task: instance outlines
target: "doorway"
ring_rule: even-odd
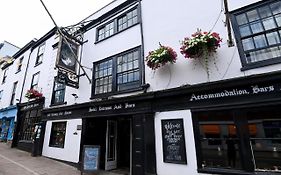
[[[83,145],[99,145],[101,150],[100,157],[100,164],[99,168],[102,170],[116,172],[116,174],[129,175],[131,171],[132,149],[132,137],[131,116],[124,116],[120,117],[108,117],[90,118],[84,120],[85,126],[84,138]]]
[[[130,118],[125,117],[123,118],[119,118],[116,120],[110,120],[112,119],[107,120],[106,142],[105,166],[105,170],[113,170],[121,172],[125,174],[129,174],[130,173],[131,155],[131,122]]]

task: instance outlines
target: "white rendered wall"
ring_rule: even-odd
[[[35,63],[38,51],[39,46],[34,49],[31,54],[30,59],[29,65],[28,69],[22,98],[22,102],[26,102],[29,100],[28,99],[24,97],[25,93],[30,89],[31,85],[32,78],[35,73],[40,72],[38,86],[38,90],[42,93],[45,98],[45,107],[48,108],[51,104],[52,96],[53,92],[54,80],[55,76],[57,76],[57,69],[55,68],[58,48],[53,48],[53,45],[59,42],[59,36],[55,35],[46,40],[45,43],[45,49],[44,51],[42,63],[36,66],[35,67]],[[72,88],[67,86],[66,88],[65,103],[66,101],[68,106],[69,105],[74,103],[74,98],[69,94],[76,93],[77,93],[77,89]]]
[[[242,67],[236,44],[236,42],[234,47],[228,47],[226,43],[228,39],[227,33],[227,29],[224,24],[225,18],[224,12],[221,11],[222,5],[220,0],[211,1],[199,0],[194,1],[178,0],[174,1],[164,0],[142,0],[142,7],[144,34],[144,44],[145,56],[147,56],[149,51],[156,50],[159,46],[159,41],[163,45],[170,46],[177,52],[178,56],[176,64],[169,64],[154,71],[146,66],[145,73],[146,82],[150,84],[148,91],[153,91],[177,87],[188,84],[190,85],[212,81],[216,81],[238,77],[269,72],[277,70],[281,70],[280,64],[253,69],[246,71],[241,71],[241,66]],[[203,31],[209,31],[213,28],[213,32],[218,32],[223,39],[223,41],[215,56],[209,58],[209,70],[210,76],[208,80],[206,70],[198,60],[185,58],[180,52],[180,43],[185,37],[189,37],[199,29]],[[229,1],[229,8],[232,10],[245,6],[258,1],[259,0],[246,0],[244,1]],[[154,9],[160,5],[161,3],[161,8]],[[219,13],[221,13],[220,18],[218,19]],[[217,19],[218,21],[216,25],[214,25]],[[232,30],[232,35],[234,40],[234,35]]]
[[[197,172],[197,166],[196,155],[194,138],[191,114],[190,110],[181,110],[181,111],[159,112],[155,114],[155,127],[156,159],[157,171],[157,175],[182,175],[184,174],[193,175],[200,174],[198,173]],[[165,163],[163,160],[163,150],[162,139],[161,120],[165,120],[166,119],[183,119],[184,126],[184,130],[186,146],[187,165],[169,163]]]
[[[76,163],[78,163],[79,159],[80,147],[81,134],[81,130],[77,130],[77,125],[82,125],[82,120],[80,119],[75,119],[71,120],[64,120],[48,121],[46,125],[46,128],[44,140],[42,155],[48,157],[65,161]],[[52,123],[55,122],[63,122],[65,121],[67,122],[66,127],[66,132],[65,139],[64,148],[49,147],[50,136],[51,132]],[[77,135],[74,134],[76,131]]]
[[[141,46],[141,36],[140,25],[136,25],[127,29],[108,38],[100,42],[96,42],[96,36],[97,28],[99,27],[123,13],[135,7],[133,6],[116,15],[104,22],[88,31],[84,35],[84,40],[87,41],[83,46],[82,59],[82,65],[89,68],[93,68],[93,62],[105,59],[128,50],[132,49],[136,47]],[[78,98],[77,102],[81,103],[82,102],[88,101],[91,96],[91,85],[84,75],[83,77],[80,78],[80,86],[78,94],[79,98]],[[87,73],[92,79],[92,72],[86,68]]]
[[[0,101],[0,108],[4,108],[10,106],[10,103],[12,92],[14,82],[18,81],[17,87],[15,93],[16,93],[14,103],[14,105],[19,102],[21,90],[22,90],[23,80],[26,69],[28,59],[30,51],[31,50],[28,50],[20,56],[15,59],[12,65],[10,65],[7,69],[7,76],[6,81],[3,85],[2,83],[4,70],[0,69],[0,90],[3,90],[3,95],[1,100]],[[20,58],[21,58],[24,57],[22,64],[21,71],[18,72],[18,66]]]

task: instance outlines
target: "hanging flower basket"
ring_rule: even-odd
[[[191,38],[188,37],[186,38],[182,41],[182,45],[180,49],[185,58],[198,58],[206,56],[209,56],[216,52],[217,48],[220,47],[220,43],[223,42],[218,33],[214,32],[201,32],[201,30],[198,30],[197,32],[193,34]]]
[[[29,89],[25,95],[26,98],[31,99],[38,98],[42,98],[43,94],[34,89],[30,89],[30,91]]]
[[[189,58],[198,59],[202,58],[204,62],[206,70],[207,70],[208,80],[209,78],[209,74],[208,61],[209,57],[213,56],[213,55],[217,50],[220,46],[221,41],[222,43],[222,38],[220,38],[219,34],[215,32],[203,32],[199,29],[197,32],[193,34],[190,38],[188,37],[184,38],[183,42],[182,40],[180,51],[182,55],[183,54],[185,58]]]
[[[159,67],[163,66],[168,63],[175,63],[177,58],[177,54],[172,48],[167,46],[162,46],[159,42],[160,47],[152,52],[151,50],[146,58],[147,66],[154,70],[158,69]]]

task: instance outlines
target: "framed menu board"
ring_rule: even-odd
[[[161,120],[162,130],[163,150],[163,158],[164,162],[168,163],[183,164],[187,164],[186,154],[185,139],[184,130],[183,119],[170,119],[168,120]]]
[[[82,158],[82,165],[81,172],[87,172],[85,173],[94,172],[98,170],[99,170],[100,156],[100,146],[96,145],[84,145],[83,149]]]

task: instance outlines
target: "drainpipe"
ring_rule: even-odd
[[[227,41],[228,47],[233,47],[234,45],[232,37],[232,35],[230,23],[230,16],[228,6],[228,1],[226,0],[224,0],[224,4],[226,19],[226,24],[228,35],[228,39]]]
[[[28,69],[31,56],[33,49],[34,48],[31,48],[27,63],[25,71],[23,80],[22,85],[22,87],[20,95],[19,103],[21,103],[22,99],[23,92],[26,79]]]
[[[142,74],[142,82],[143,80],[142,84],[143,84],[142,86],[146,85],[144,84],[145,82],[145,65],[144,61],[145,57],[144,50],[144,37],[143,30],[142,15],[142,11],[141,0],[138,0],[139,8],[138,6],[139,10],[140,22],[141,38],[141,55],[143,59],[143,63],[142,65],[143,69]]]

